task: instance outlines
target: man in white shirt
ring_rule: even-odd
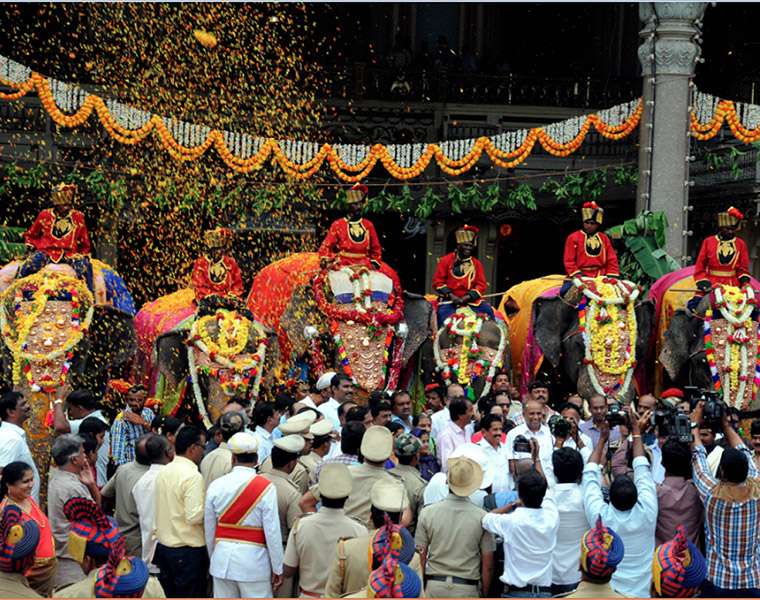
[[[458,398],[450,402],[449,406],[449,410],[451,417],[451,421],[441,432],[438,437],[436,445],[437,447],[438,457],[442,470],[446,472],[446,461],[453,451],[460,445],[468,442],[469,438],[465,431],[465,427],[472,421],[475,411],[472,403],[469,399],[463,398]]]
[[[446,389],[446,395],[444,399],[445,405],[441,410],[434,413],[431,417],[431,437],[436,440],[441,431],[451,422],[451,419],[448,407],[451,401],[457,397],[465,397],[464,388],[458,384],[450,384]]]
[[[497,467],[495,471],[495,475],[492,485],[492,493],[498,493],[510,491],[509,468],[506,445],[501,442],[502,430],[502,420],[500,416],[496,415],[486,415],[481,421],[483,438],[477,442],[477,445],[485,449],[489,456],[491,456]]]
[[[548,418],[556,412],[548,406],[549,396],[549,384],[541,380],[534,380],[528,387],[528,396],[523,399],[523,408],[526,401],[534,400],[540,403],[543,409],[543,420],[545,424]],[[516,426],[525,424],[523,412],[516,413],[512,412],[512,419]]]
[[[507,587],[502,597],[551,597],[552,569],[552,555],[555,548],[559,521],[559,515],[554,499],[547,492],[547,481],[537,469],[521,474],[518,485],[519,500],[496,509],[483,517],[481,522],[484,529],[504,539],[504,571],[500,578]]]
[[[580,482],[584,465],[584,461],[579,452],[566,446],[554,450],[552,457],[553,472],[555,481],[549,481],[559,513],[559,525],[556,544],[552,557],[552,595],[563,594],[574,590],[582,579],[578,568],[581,548],[578,542],[588,528]]]
[[[32,497],[39,505],[40,477],[29,447],[26,433],[22,426],[31,413],[31,407],[28,400],[19,392],[12,391],[3,394],[0,400],[0,451],[0,474],[4,467],[12,462],[19,461],[26,463],[32,468],[34,477],[34,486],[32,490]]]
[[[344,401],[352,401],[355,386],[351,378],[345,373],[339,373],[334,376],[330,382],[331,398],[326,402],[320,405],[316,408],[326,417],[333,421],[335,428],[340,428],[340,420],[338,414],[338,408]]]
[[[56,393],[56,398],[65,398],[65,402],[54,402],[53,427],[55,435],[60,435],[69,433],[77,435],[80,433],[79,429],[84,420],[91,417],[101,420],[106,426],[104,440],[98,451],[98,457],[96,467],[98,486],[103,487],[107,481],[107,472],[110,450],[110,424],[99,408],[97,408],[97,403],[92,393],[86,389],[77,390],[66,395],[69,388],[59,388],[62,394]]]
[[[258,444],[258,450],[257,454],[261,464],[270,456],[273,446],[273,431],[279,422],[278,416],[273,403],[265,401],[259,401],[255,406],[253,410],[253,421],[256,426],[253,435],[257,438]]]
[[[524,404],[523,415],[525,423],[512,429],[508,434],[505,442],[510,474],[510,486],[514,489],[514,479],[516,462],[521,459],[531,457],[530,452],[515,452],[514,447],[515,440],[519,435],[529,440],[533,438],[539,443],[538,459],[542,462],[543,471],[551,469],[547,465],[551,458],[553,440],[549,427],[543,423],[543,406],[539,401],[529,400]]]
[[[258,445],[256,438],[248,433],[242,432],[233,436],[228,443],[233,459],[233,468],[231,472],[214,481],[207,490],[204,519],[206,542],[210,559],[209,573],[214,577],[214,598],[271,598],[283,581],[283,553],[279,522],[276,489],[270,481],[256,474],[255,467],[258,461],[256,452]]]
[[[134,485],[131,492],[137,508],[142,542],[142,559],[149,567],[152,573],[159,573],[158,567],[152,563],[152,559],[156,541],[153,537],[153,526],[155,511],[155,479],[162,468],[174,459],[174,450],[167,438],[161,435],[147,437],[146,444],[146,452],[150,465],[149,469]]]
[[[601,487],[602,483],[601,470],[604,448],[609,439],[610,427],[606,421],[601,424],[599,441],[584,469],[582,485],[586,515],[589,524],[595,523],[600,514],[604,524],[617,532],[625,545],[625,555],[611,579],[611,585],[618,593],[639,597],[650,597],[651,567],[655,546],[655,533],[658,510],[657,493],[645,454],[641,436],[641,429],[651,415],[648,410],[639,420],[629,418],[633,441],[633,463],[634,477],[633,481],[626,475],[617,476],[610,487],[610,504],[604,502]]]

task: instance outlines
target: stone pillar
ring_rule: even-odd
[[[665,212],[669,223],[665,251],[686,267],[688,232],[688,211],[690,132],[690,116],[692,93],[692,79],[700,53],[698,25],[707,6],[705,2],[641,2],[640,17],[644,25],[640,33],[642,42],[637,53],[642,66],[643,88],[643,106],[640,131],[639,172],[636,206],[637,213],[645,209]]]

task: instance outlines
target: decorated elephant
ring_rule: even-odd
[[[403,294],[399,286],[381,272],[362,267],[327,270],[320,269],[317,255],[313,253],[298,253],[265,267],[255,278],[249,297],[249,307],[255,303],[256,313],[264,323],[277,331],[284,361],[290,363],[308,358],[313,374],[317,377],[330,369],[348,373],[360,389],[369,392],[379,388],[395,389],[401,369],[432,334],[433,306],[421,296]]]
[[[501,369],[511,370],[511,358],[509,346],[509,333],[505,323],[498,320],[493,320],[464,306],[444,320],[437,332],[433,344],[435,367],[444,383],[457,383],[472,388],[476,399],[488,395],[495,373]]]
[[[675,385],[684,386],[689,385],[718,392],[726,404],[742,411],[755,411],[758,387],[760,383],[760,364],[758,358],[760,342],[757,319],[757,293],[754,288],[760,288],[756,280],[752,280],[752,287],[740,288],[729,286],[717,285],[710,294],[704,297],[695,312],[685,308],[675,309],[664,336],[658,359]]]
[[[574,391],[587,398],[596,393],[613,395],[628,401],[632,399],[634,392],[632,382],[637,365],[643,365],[653,331],[654,307],[650,301],[637,301],[641,289],[631,282],[601,277],[594,279],[574,279],[574,286],[565,297],[538,297],[533,304],[533,333],[535,341],[544,356],[559,373],[568,380]]]
[[[0,330],[3,339],[2,356],[4,379],[30,399],[33,415],[25,423],[33,455],[41,473],[46,474],[50,458],[50,446],[53,439],[51,426],[54,393],[62,385],[69,384],[74,388],[86,387],[94,391],[102,389],[111,371],[116,370],[135,354],[136,345],[132,314],[113,305],[129,308],[132,304],[122,280],[115,272],[100,262],[99,270],[106,271],[108,278],[118,282],[121,298],[117,299],[107,292],[100,297],[93,294],[68,265],[49,265],[39,272],[24,278],[7,280],[0,298]],[[47,484],[47,477],[43,477],[43,485]]]
[[[163,413],[172,414],[184,408],[192,415],[197,415],[207,428],[217,420],[227,401],[232,397],[256,400],[262,389],[271,387],[279,362],[279,349],[276,336],[255,320],[250,319],[236,310],[218,309],[212,314],[198,317],[193,302],[194,295],[192,289],[184,289],[157,300],[143,308],[135,318],[142,357],[150,350],[152,367],[159,371],[154,394],[163,403]]]

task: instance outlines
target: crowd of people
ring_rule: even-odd
[[[757,464],[760,448],[760,422],[751,424],[749,444],[742,439],[741,425],[727,415],[717,424],[705,420],[703,402],[686,402],[680,390],[638,397],[630,406],[611,409],[613,399],[602,396],[551,403],[548,384],[536,380],[524,398],[511,386],[507,372],[498,372],[489,395],[473,403],[471,391],[457,384],[427,387],[425,410],[413,415],[410,393],[376,391],[361,406],[349,376],[330,372],[313,386],[293,381],[273,402],[262,400],[249,409],[233,398],[210,430],[152,411],[144,387],[116,379],[110,390],[124,402],[112,420],[89,391],[61,388],[55,396],[50,474],[34,463],[23,424],[30,415],[29,401],[16,391],[0,397],[0,593],[5,597],[421,597],[670,597],[674,596],[753,597],[760,595],[760,477]],[[668,420],[651,415],[675,414],[676,405],[690,418],[691,443]],[[41,477],[48,480],[46,496],[40,497]]]

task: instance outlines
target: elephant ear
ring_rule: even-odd
[[[637,330],[635,356],[637,363],[642,364],[646,361],[648,354],[654,328],[654,319],[655,309],[654,304],[650,299],[637,303],[635,310],[637,326]]]
[[[133,323],[133,315],[108,305],[95,305],[94,312],[89,334],[90,345],[88,363],[88,368],[103,372],[111,366],[123,364],[137,353],[137,340]]]
[[[433,313],[433,305],[422,295],[404,292],[404,319],[408,328],[408,333],[406,338],[402,361],[405,366],[411,358],[418,350],[424,342],[432,337],[434,333],[431,326],[431,317]]]
[[[703,322],[689,310],[684,308],[679,308],[675,312],[670,322],[669,328],[665,334],[662,349],[660,353],[659,360],[672,380],[676,380],[683,369],[687,364],[693,349],[703,343],[701,337]]]
[[[286,332],[295,356],[301,357],[306,354],[309,344],[309,340],[304,332],[305,327],[310,326],[318,328],[322,316],[318,309],[311,285],[307,285],[296,288],[282,316],[280,327]]]
[[[188,348],[184,342],[187,336],[186,332],[178,331],[171,331],[160,335],[156,340],[155,345],[159,372],[166,377],[171,387],[176,388],[180,382],[186,378],[189,371],[188,353]]]
[[[545,357],[556,369],[559,365],[561,356],[561,340],[568,323],[562,321],[567,318],[564,304],[560,298],[556,297],[539,298],[535,300],[532,308],[533,330],[535,340]]]

